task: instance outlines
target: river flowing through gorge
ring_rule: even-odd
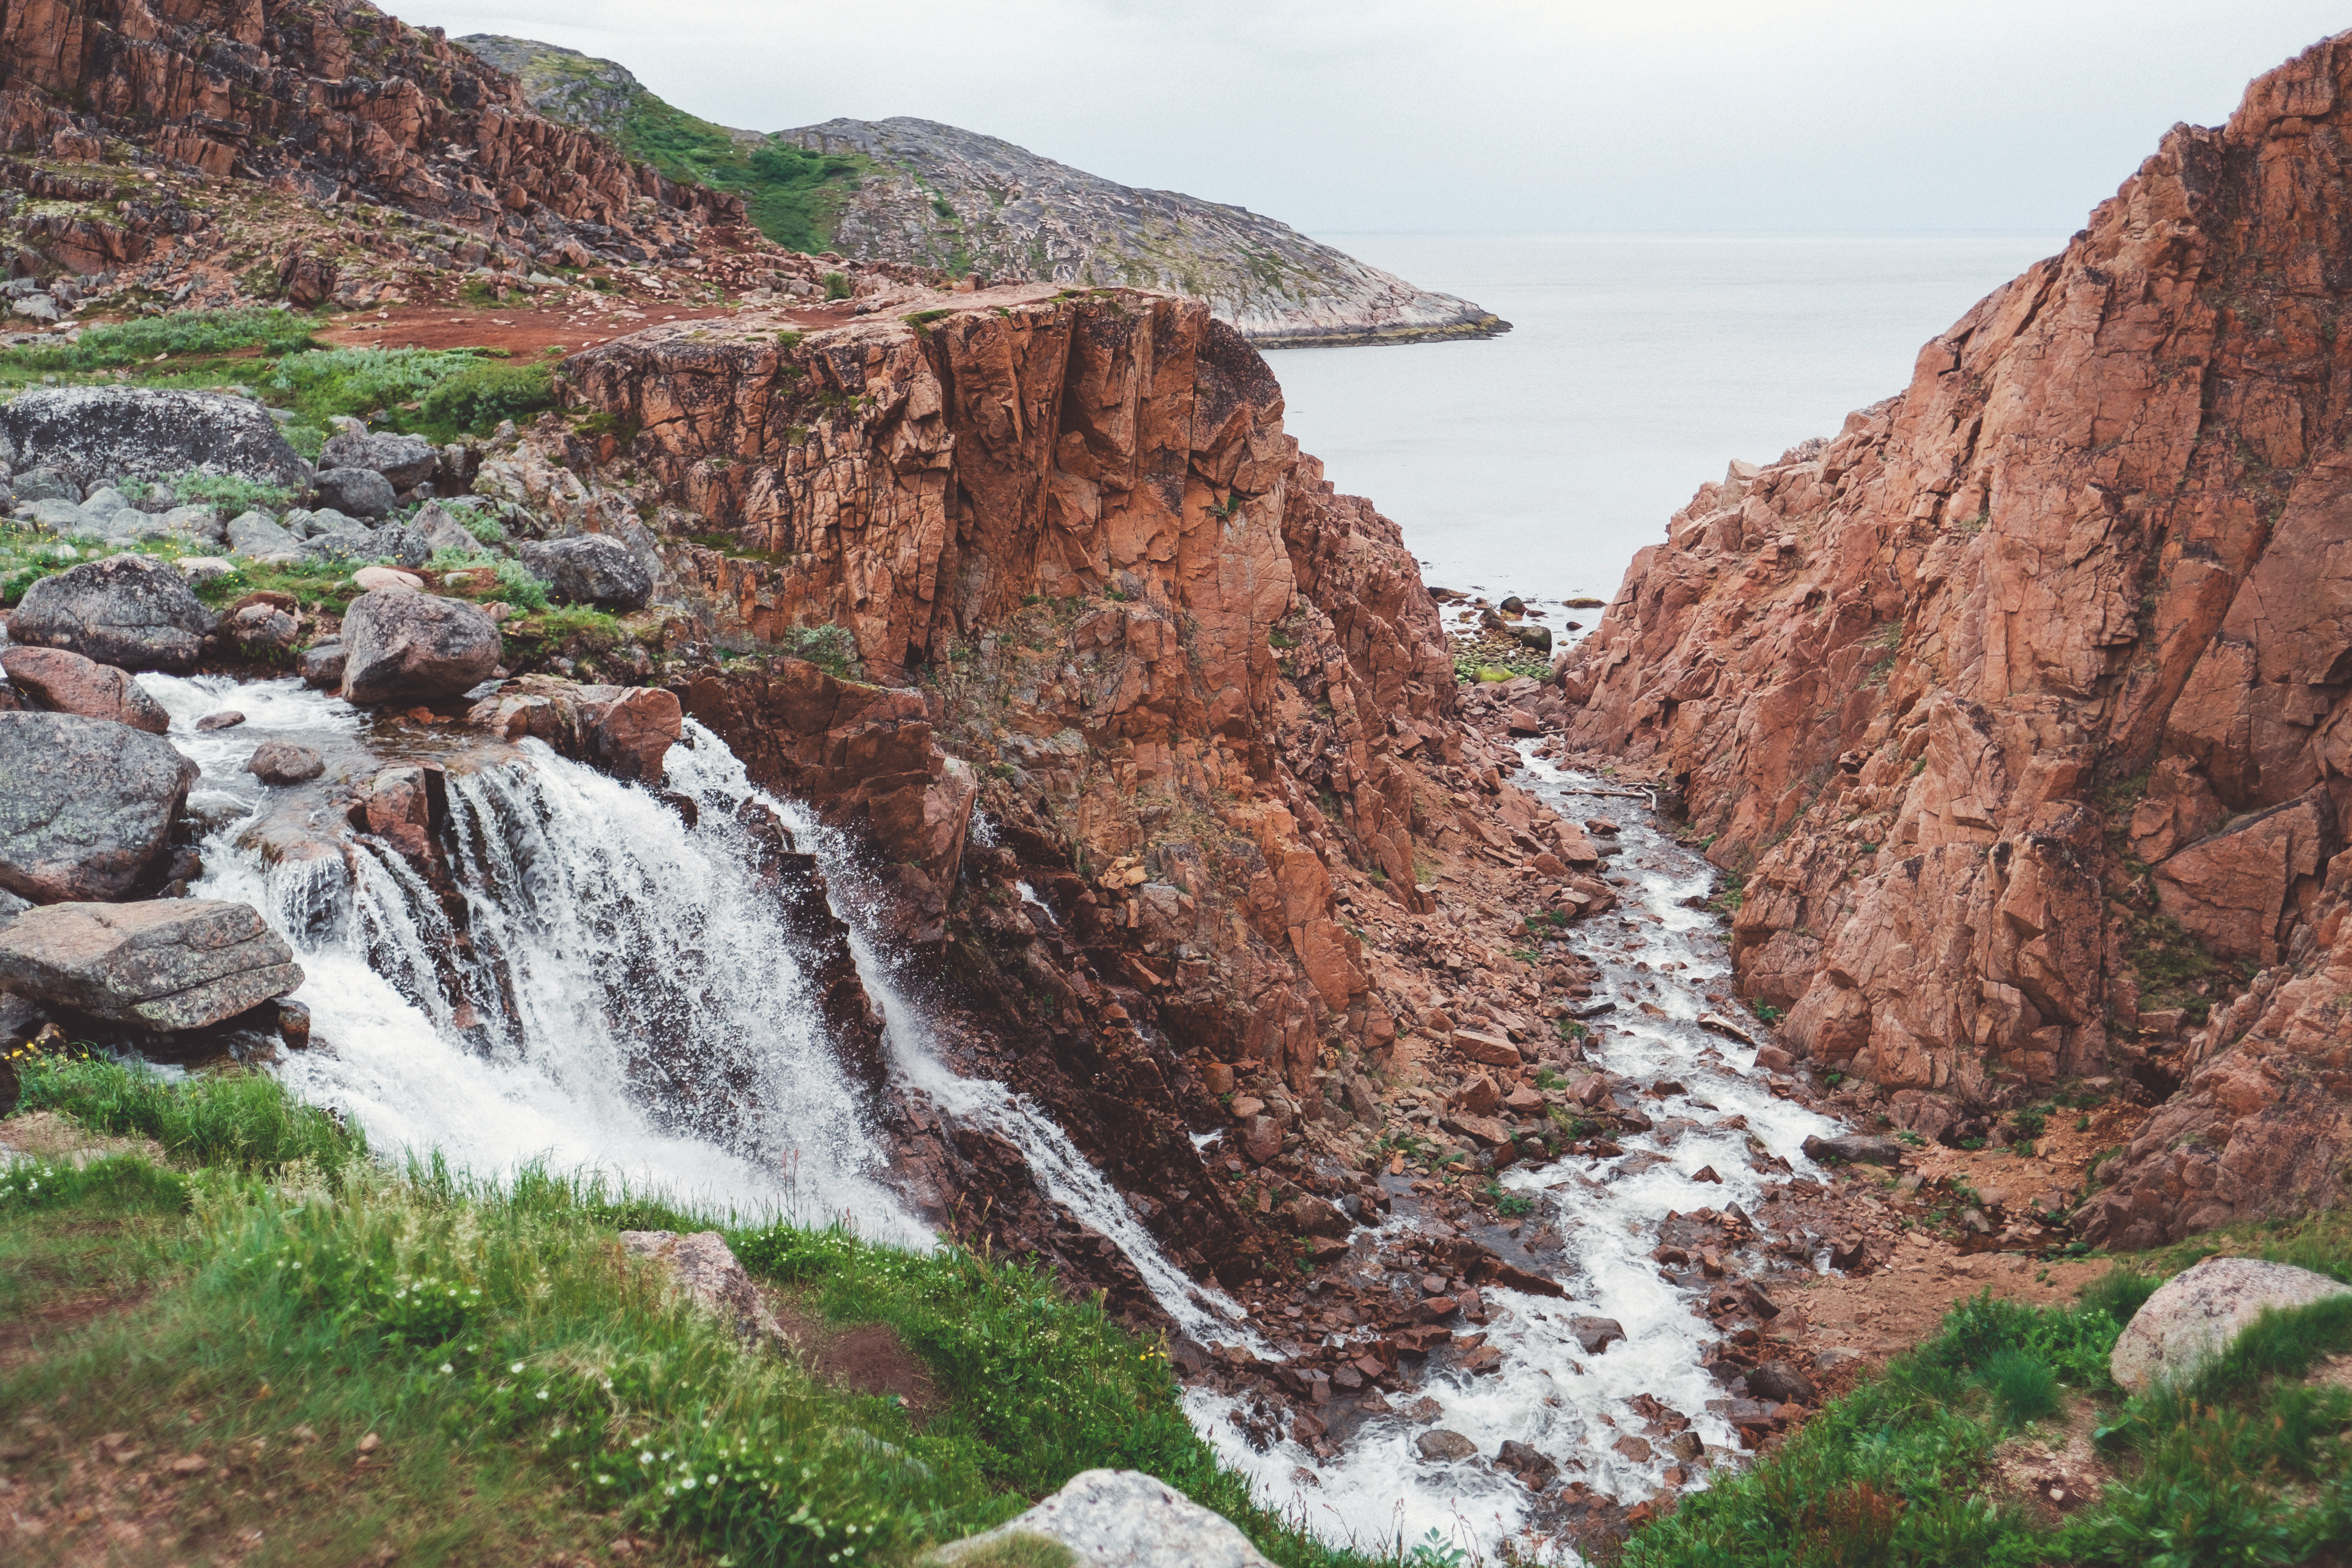
[[[290,1090],[358,1122],[381,1156],[441,1157],[453,1168],[498,1178],[533,1162],[657,1193],[710,1212],[849,1224],[869,1239],[920,1249],[934,1236],[890,1179],[866,1086],[828,1037],[813,988],[815,963],[758,871],[757,807],[774,813],[820,868],[866,994],[883,1015],[889,1073],[946,1116],[1011,1141],[1047,1197],[1123,1251],[1179,1333],[1227,1354],[1277,1361],[1304,1348],[1172,1262],[1131,1207],[1041,1107],[999,1082],[956,1073],[930,1046],[924,1010],[862,916],[874,890],[843,834],[753,786],[724,743],[692,721],[667,759],[667,791],[621,782],[530,740],[513,747],[374,719],[296,683],[142,676],[172,715],[172,738],[204,768],[192,807],[210,826],[197,894],[251,902],[297,950],[316,1043],[275,1066]],[[1252,1442],[1242,1399],[1201,1385],[1185,1398],[1192,1420],[1261,1494],[1336,1541],[1420,1541],[1432,1530],[1483,1552],[1514,1538],[1540,1552],[1549,1529],[1532,1491],[1490,1459],[1507,1439],[1549,1456],[1597,1494],[1628,1503],[1704,1477],[1645,1437],[1659,1406],[1683,1415],[1709,1454],[1738,1449],[1702,1353],[1714,1337],[1699,1290],[1668,1281],[1653,1257],[1670,1215],[1755,1209],[1769,1182],[1809,1168],[1800,1145],[1834,1124],[1767,1091],[1748,1049],[1700,1026],[1729,967],[1706,894],[1713,872],[1639,811],[1621,811],[1622,903],[1571,937],[1600,967],[1588,1063],[1654,1092],[1654,1121],[1606,1154],[1510,1167],[1500,1179],[1558,1239],[1558,1299],[1494,1286],[1485,1291],[1485,1341],[1502,1359],[1486,1374],[1433,1360],[1421,1385],[1389,1401],[1371,1390],[1338,1457],[1320,1460],[1292,1438]],[[242,765],[259,739],[290,739],[368,768],[437,754],[443,761],[445,888],[374,834],[295,833]],[[1397,1202],[1341,1263],[1362,1285],[1417,1295],[1393,1258],[1448,1227],[1392,1177]],[[1571,819],[1628,803],[1530,757],[1525,786]],[[1458,1433],[1477,1457],[1433,1463],[1421,1442],[1430,1431]],[[1580,1341],[1591,1319],[1614,1319],[1624,1337],[1593,1353]],[[236,728],[198,731],[197,719],[233,707],[246,717]]]

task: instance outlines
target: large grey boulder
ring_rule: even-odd
[[[345,429],[329,439],[323,447],[317,466],[321,470],[357,468],[372,470],[383,476],[395,491],[405,491],[432,477],[437,459],[434,447],[422,437],[386,433],[371,434]]]
[[[345,654],[341,695],[356,705],[396,700],[421,700],[457,695],[491,677],[497,667],[502,644],[496,622],[475,603],[393,587],[368,592],[352,603],[341,625]]]
[[[66,537],[93,534],[100,531],[100,524],[84,511],[79,504],[62,497],[38,497],[26,502],[26,514],[37,531],[45,531]]]
[[[374,530],[369,548],[369,559],[390,561],[403,568],[419,568],[428,563],[434,549],[422,533],[412,526],[394,521],[386,523]]]
[[[2117,1385],[2132,1394],[2189,1376],[2209,1359],[2228,1349],[2264,1310],[2300,1307],[2332,1296],[2352,1294],[2352,1287],[2315,1272],[2289,1265],[2242,1258],[2210,1258],[2179,1273],[2151,1295],[2126,1325],[2110,1354],[2110,1372]]]
[[[35,466],[16,476],[12,484],[13,491],[21,501],[60,500],[79,503],[82,495],[82,487],[69,474],[52,466]]]
[[[347,522],[341,526],[311,534],[302,538],[298,547],[300,554],[306,559],[334,565],[377,559],[376,530]]]
[[[524,566],[550,584],[551,596],[561,601],[627,610],[643,609],[653,590],[653,577],[624,543],[603,535],[583,535],[554,540],[525,542],[518,552]]]
[[[248,510],[233,518],[226,526],[226,537],[233,556],[250,559],[299,552],[301,541],[265,513],[257,510]]]
[[[66,648],[97,661],[131,670],[185,671],[197,662],[204,636],[213,629],[216,619],[194,596],[179,570],[151,558],[127,554],[82,564],[32,583],[8,623],[9,638],[18,643]]]
[[[68,903],[30,910],[0,929],[0,988],[104,1019],[157,1032],[197,1029],[225,1020],[300,986],[304,977],[288,946],[248,904],[213,900],[171,899],[128,904]]]
[[[1078,1473],[1058,1492],[998,1528],[937,1549],[924,1561],[950,1565],[981,1555],[1018,1535],[1041,1536],[1065,1545],[1083,1568],[1273,1568],[1236,1526],[1152,1477],[1137,1471],[1097,1469]]]
[[[467,554],[481,553],[481,546],[452,514],[436,503],[429,502],[418,509],[409,527],[425,547],[428,560],[432,555],[446,549]]]
[[[28,646],[0,647],[0,666],[9,682],[43,709],[113,721],[158,736],[169,730],[169,714],[122,669],[93,661],[65,649]]]
[[[0,712],[0,885],[37,903],[126,898],[169,858],[171,831],[199,769],[165,739],[110,721],[67,714]]]
[[[382,474],[371,468],[358,467],[320,468],[313,482],[321,504],[357,517],[379,518],[393,509],[396,497],[393,484]]]
[[[0,432],[13,444],[19,469],[51,469],[84,486],[117,476],[155,481],[191,472],[231,476],[299,491],[308,481],[310,469],[259,406],[241,398],[188,391],[118,387],[31,388],[0,407]]]

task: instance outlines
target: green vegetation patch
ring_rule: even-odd
[[[830,249],[841,204],[856,189],[872,162],[861,155],[824,154],[771,141],[746,149],[723,128],[688,114],[647,93],[637,99],[616,137],[623,150],[675,179],[697,183],[742,197],[751,221],[765,235],[790,249],[809,253]]]
[[[929,1412],[827,1379],[798,1358],[748,1345],[617,1243],[622,1228],[707,1229],[700,1217],[532,1168],[500,1185],[472,1181],[432,1162],[387,1169],[328,1116],[289,1103],[271,1078],[236,1073],[167,1082],[139,1067],[37,1058],[23,1066],[28,1099],[94,1126],[150,1133],[193,1169],[163,1171],[138,1157],[8,1166],[0,1186],[0,1308],[31,1327],[0,1373],[18,1509],[52,1509],[51,1545],[68,1542],[82,1488],[110,1486],[118,1469],[86,1462],[94,1443],[120,1451],[150,1519],[191,1562],[234,1552],[249,1568],[320,1561],[543,1562],[555,1547],[635,1561],[782,1564],[907,1563],[928,1546],[999,1524],[1087,1468],[1144,1468],[1232,1518],[1272,1559],[1293,1568],[1338,1568],[1367,1559],[1326,1548],[1258,1507],[1186,1422],[1164,1354],[1027,1264],[949,1247],[913,1255],[842,1231],[763,1218],[725,1228],[731,1247],[803,1322],[888,1326],[945,1397]]]

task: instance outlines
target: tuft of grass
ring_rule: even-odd
[[[103,1058],[37,1055],[19,1063],[21,1105],[27,1110],[54,1110],[100,1132],[152,1137],[174,1161],[269,1172],[304,1160],[324,1169],[337,1168],[366,1152],[364,1137],[324,1112],[289,1098],[272,1078],[241,1070],[198,1075],[176,1082],[165,1080],[144,1065]]]
[[[222,508],[225,517],[233,517],[247,510],[259,509],[276,513],[281,512],[293,501],[293,493],[286,487],[264,484],[236,476],[183,473],[170,481],[175,497],[182,504],[210,504]]]
[[[2011,1425],[2021,1426],[2048,1417],[2061,1409],[2062,1396],[2056,1374],[2046,1363],[2024,1349],[2010,1349],[1998,1352],[1987,1358],[1979,1370],[1979,1378]]]
[[[9,350],[4,360],[9,368],[38,372],[108,369],[147,363],[158,358],[212,356],[255,349],[266,355],[281,355],[310,347],[313,322],[279,308],[257,308],[224,310],[175,311],[162,316],[89,328],[74,344],[39,345]]]

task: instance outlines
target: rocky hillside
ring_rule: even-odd
[[[877,122],[842,120],[769,135],[702,122],[660,100],[621,65],[533,40],[475,34],[457,42],[517,78],[541,114],[599,132],[676,178],[694,180],[739,195],[768,236],[793,247],[990,278],[1163,289],[1199,296],[1259,347],[1487,337],[1509,326],[1474,303],[1421,289],[1260,214],[1174,193],[1133,189],[1061,164],[995,138],[904,116]]]
[[[2352,37],[2335,38],[2256,81],[2224,127],[2179,127],[2063,252],[1993,293],[1922,350],[1910,386],[1820,440],[1706,486],[1633,564],[1605,619],[1561,672],[1581,746],[1655,764],[1681,789],[1693,834],[1742,889],[1734,946],[1742,991],[1788,1016],[1784,1036],[1820,1064],[1866,1082],[1862,1105],[1929,1134],[1966,1136],[1983,1113],[2081,1079],[2120,1081],[2165,1103],[2075,1223],[2089,1239],[2140,1248],[2218,1221],[2332,1199],[2347,1152],[2345,1053],[2352,1044],[2352,456],[2342,444],[2352,353],[2337,329],[2352,288],[2352,177],[2340,151],[2352,117]]]

